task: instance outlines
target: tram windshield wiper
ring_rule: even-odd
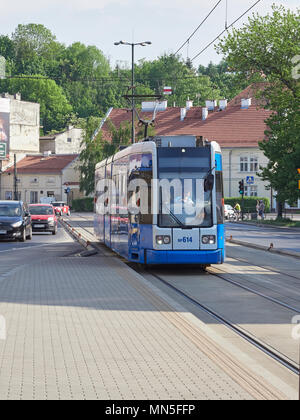
[[[173,220],[177,222],[182,228],[186,229],[190,228],[187,226],[178,219],[180,218],[176,218],[178,217],[169,209],[165,206],[166,210],[167,210],[169,215],[173,218]]]
[[[171,210],[164,204],[164,206],[168,212],[168,215],[170,215],[176,223],[180,225],[183,228],[187,228],[187,226],[183,224]],[[162,189],[160,187],[160,212],[161,216],[163,214],[162,209],[163,211],[162,193]]]

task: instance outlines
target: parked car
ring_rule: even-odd
[[[230,205],[225,204],[224,207],[224,211],[225,219],[227,219],[227,220],[235,216],[235,212],[232,206]]]
[[[52,202],[52,207],[53,205],[56,214],[61,216],[66,215],[70,216],[70,207],[63,202]]]
[[[27,239],[32,240],[32,227],[30,214],[28,208],[24,202],[20,201],[0,201],[0,239],[14,239],[23,242]]]
[[[28,207],[30,212],[32,221],[32,230],[35,232],[50,232],[54,235],[56,235],[58,227],[58,223],[56,215],[53,206],[49,204],[32,204]]]

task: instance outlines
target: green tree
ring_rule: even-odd
[[[14,60],[15,68],[14,66],[15,74],[24,74],[29,75],[36,74],[40,74],[45,76],[54,71],[64,47],[56,41],[56,37],[51,32],[51,31],[41,24],[31,24],[33,23],[25,25],[19,24],[12,36],[11,40],[13,41],[15,55]]]
[[[10,75],[13,71],[14,68],[15,52],[14,44],[8,36],[0,36],[0,56],[4,57],[6,62],[6,75]]]
[[[269,160],[267,168],[261,168],[259,175],[264,180],[269,181],[269,186],[276,190],[278,204],[278,216],[282,216],[282,206],[285,201],[293,202],[300,194],[296,184],[298,179],[297,170],[299,166],[299,152],[300,134],[299,127],[300,83],[294,73],[294,58],[300,55],[300,15],[282,7],[273,6],[273,13],[266,16],[253,15],[245,26],[238,30],[235,30],[219,43],[217,50],[225,55],[229,66],[234,71],[242,75],[250,81],[263,77],[264,81],[257,89],[257,97],[261,99],[262,106],[272,111],[271,117],[266,120],[268,128],[265,139],[260,142],[260,146]]]
[[[54,131],[59,131],[65,128],[73,109],[67,100],[61,87],[59,87],[53,80],[45,79],[38,75],[30,77],[23,76],[20,78],[12,78],[4,80],[0,80],[0,90],[13,94],[20,92],[24,101],[35,102],[40,104],[40,119],[44,134]]]
[[[90,117],[90,118],[83,120],[81,126],[84,130],[83,149],[80,155],[80,163],[79,167],[81,176],[80,177],[80,190],[85,192],[86,195],[93,193],[94,189],[95,165],[116,152],[120,145],[126,145],[130,143],[131,129],[129,123],[124,123],[117,129],[112,123],[108,121],[109,130],[111,138],[111,141],[104,140],[102,131],[98,130],[102,119],[95,117]]]
[[[86,46],[82,43],[76,42],[65,49],[59,64],[60,85],[64,88],[67,97],[73,107],[75,113],[81,118],[86,118],[90,116],[98,116],[106,112],[109,107],[107,102],[111,101],[114,102],[114,91],[106,84],[110,74],[110,68],[108,60],[104,56],[102,52],[95,46]]]
[[[193,101],[198,105],[203,105],[206,99],[217,99],[221,98],[219,89],[214,87],[209,77],[205,75],[198,75],[195,69],[185,62],[178,56],[165,54],[152,62],[142,61],[136,69],[136,79],[158,94],[162,94],[164,86],[172,86],[173,94],[168,97],[169,102],[184,107],[188,98]]]
[[[219,89],[221,96],[229,100],[233,99],[237,95],[249,85],[249,81],[245,77],[240,74],[232,73],[229,70],[228,65],[226,61],[222,60],[219,64],[214,64],[210,62],[207,67],[200,65],[198,68],[198,73],[209,77],[212,83],[215,88]]]

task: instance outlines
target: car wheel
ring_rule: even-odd
[[[52,235],[56,235],[57,233],[57,227],[54,227],[56,228],[52,231]]]
[[[28,240],[32,240],[32,235],[33,237],[32,231],[32,227],[30,227],[30,231],[28,236],[26,237]]]
[[[24,229],[22,233],[22,237],[20,238],[20,242],[26,242],[26,230],[24,226]]]

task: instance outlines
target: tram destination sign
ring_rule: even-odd
[[[6,159],[7,151],[7,147],[6,143],[0,143],[0,160],[2,160]]]

